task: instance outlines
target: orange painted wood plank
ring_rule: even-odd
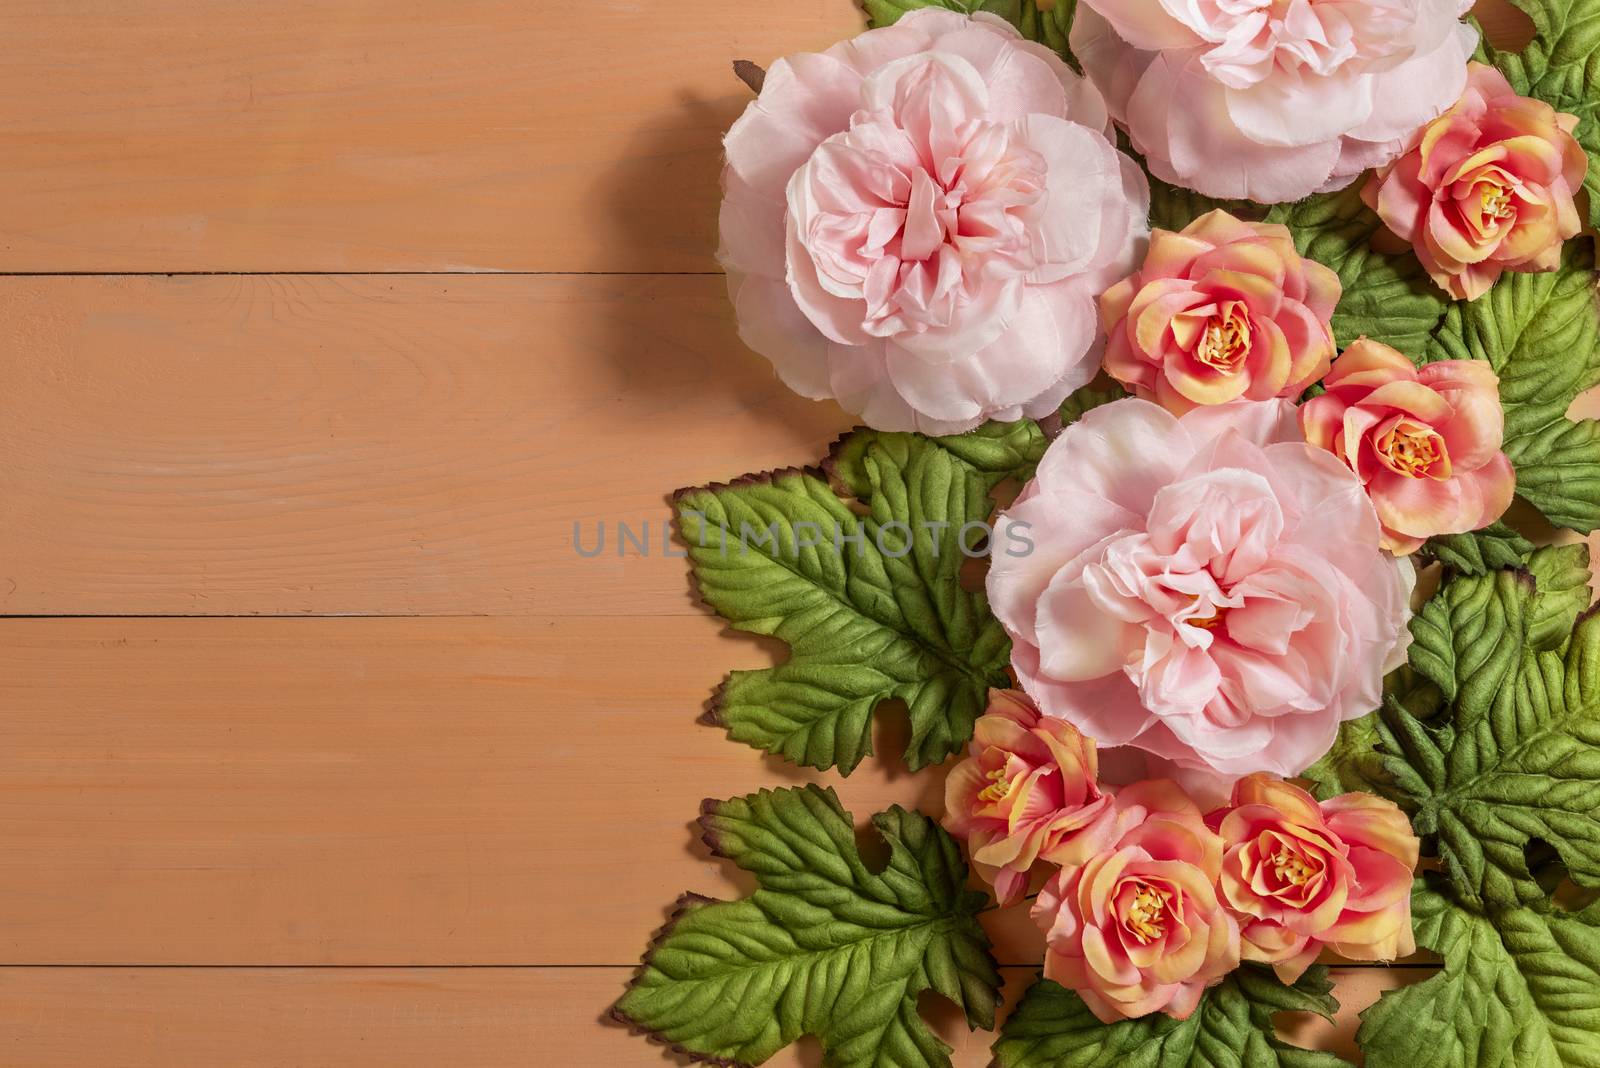
[[[848,780],[783,764],[693,721],[724,670],[770,664],[772,654],[752,641],[724,639],[712,618],[535,618],[343,619],[0,620],[0,898],[0,964],[624,964],[634,962],[681,892],[736,897],[752,885],[728,863],[710,857],[692,826],[702,800],[809,781],[834,784],[859,821],[895,802],[937,814],[942,805],[942,773],[909,774],[896,759],[904,734],[880,747],[890,759],[870,761]],[[1037,960],[1036,935],[1020,912],[998,925],[1010,963]]]
[[[668,494],[673,488],[816,459],[853,421],[835,406],[799,399],[736,339],[721,277],[205,277],[0,278],[0,612],[65,614],[450,613],[471,614],[694,614],[683,560],[661,556]],[[617,523],[650,528],[650,557],[617,556]],[[604,554],[583,559],[574,548],[575,523],[590,550],[602,522],[609,532]]]
[[[650,1068],[683,1062],[601,1017],[629,974],[625,969],[90,969],[0,969],[0,1044],[8,1063],[37,1068],[80,1068],[87,1064],[134,1068],[227,1064],[231,1068],[280,1068],[285,1065],[338,1064],[358,1068],[503,1068],[511,1064]],[[1279,1020],[1286,1037],[1352,1057],[1358,1011],[1387,990],[1428,977],[1427,970],[1337,969],[1334,974],[1343,1009],[1333,1027],[1317,1018]],[[926,1011],[931,1024],[954,1049],[956,1068],[984,1068],[994,1034],[968,1031],[952,1006],[936,1004]],[[808,1038],[767,1061],[774,1068],[816,1068],[820,1049]],[[1032,980],[1032,969],[1005,969],[1007,1004],[1015,1003]]]
[[[801,0],[775,6],[711,0],[665,7],[622,0],[578,4],[556,0],[289,0],[265,6],[222,0],[155,0],[61,4],[52,0],[10,0],[0,8],[0,38],[8,42],[0,70],[0,243],[5,271],[345,271],[422,270],[711,271],[721,134],[751,97],[729,70],[736,57],[767,63],[784,52],[822,48],[863,26],[852,0]]]

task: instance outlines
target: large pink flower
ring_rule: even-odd
[[[1476,46],[1476,33],[1458,21],[1474,0],[1081,0],[1070,37],[1073,52],[1106,95],[1115,116],[1158,178],[1214,196],[1246,198],[1265,203],[1288,201],[1347,184],[1362,172],[1399,156],[1416,129],[1452,105],[1465,83],[1467,61]]]
[[[1319,805],[1311,795],[1289,783],[1258,774],[1237,783],[1231,807],[1212,814],[1206,822],[1218,830],[1226,847],[1220,884],[1224,900],[1242,919],[1243,959],[1272,963],[1283,982],[1292,983],[1308,968],[1325,945],[1349,959],[1388,961],[1415,951],[1410,906],[1413,877],[1419,855],[1419,842],[1404,814],[1393,803],[1366,793],[1348,793]]]
[[[1337,459],[1303,441],[1292,403],[1282,400],[1202,407],[1178,418],[1154,404],[1130,398],[1095,409],[1065,431],[1046,451],[1034,479],[1000,520],[997,537],[1034,543],[1028,555],[996,554],[987,579],[991,605],[1013,639],[1012,667],[1045,714],[1066,719],[1103,746],[1135,746],[1191,770],[1232,780],[1258,770],[1295,775],[1330,748],[1340,723],[1377,708],[1384,674],[1404,660],[1412,569],[1381,552],[1379,522],[1360,482]]]
[[[1147,233],[1148,187],[1139,167],[1111,146],[1107,111],[1101,95],[1044,46],[1027,41],[999,18],[924,9],[823,52],[779,60],[767,74],[762,92],[727,134],[721,252],[744,341],[769,359],[787,385],[809,398],[831,398],[878,429],[955,433],[985,421],[1044,415],[1095,374],[1100,356],[1095,296],[1130,269]]]
[[[1362,337],[1337,359],[1324,382],[1327,392],[1307,402],[1299,411],[1308,442],[1340,457],[1364,483],[1381,520],[1385,547],[1396,553],[1412,553],[1430,536],[1474,531],[1498,519],[1509,508],[1515,489],[1515,471],[1502,449],[1504,421],[1497,376],[1488,363],[1476,360],[1438,361],[1418,369],[1405,356],[1386,345]]]
[[[1025,694],[1012,690],[992,690],[986,712],[977,720],[970,758],[957,765],[946,781],[946,829],[966,839],[974,866],[992,884],[1000,904],[1012,903],[1025,893],[1030,868],[1039,860],[1060,864],[1081,863],[1103,845],[1110,832],[1111,798],[1098,789],[1095,744],[1063,720],[1044,718]]]
[[[1194,221],[1179,234],[1156,229],[1142,268],[1101,295],[1101,310],[1109,337],[1104,363],[1107,371],[1135,393],[1180,414],[1198,405],[1225,403],[1242,397],[1255,400],[1298,396],[1327,371],[1335,349],[1329,321],[1342,291],[1339,277],[1327,267],[1299,255],[1288,229],[1280,225],[1245,222],[1218,208]]]
[[[1241,950],[1238,923],[1222,905],[1215,889],[1221,870],[1222,842],[1205,824],[1197,807],[1172,782],[1146,781],[1127,787],[1117,795],[1119,840],[1082,865],[1061,870],[1041,892],[1032,910],[1033,919],[1046,933],[1045,977],[1076,991],[1097,1017],[1107,1024],[1160,1010],[1182,1020],[1193,1012],[1206,988],[1220,981],[1239,964]]]
[[[1463,98],[1443,116],[1427,126],[1405,156],[1371,177],[1362,190],[1363,198],[1392,230],[1411,243],[1434,282],[1458,299],[1477,299],[1506,271],[1548,271],[1558,267],[1562,243],[1578,234],[1582,225],[1574,200],[1588,169],[1587,155],[1572,133],[1579,120],[1543,102],[1517,95],[1498,69],[1474,63]]]

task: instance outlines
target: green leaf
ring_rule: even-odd
[[[1590,225],[1600,227],[1600,125],[1597,121],[1597,110],[1600,106],[1600,0],[1511,0],[1531,17],[1536,33],[1531,43],[1521,52],[1500,51],[1485,43],[1482,50],[1488,61],[1499,67],[1517,93],[1542,99],[1560,111],[1576,115],[1580,119],[1575,134],[1589,155],[1589,170],[1584,185],[1589,194]]]
[[[1338,1068],[1349,1063],[1330,1053],[1310,1051],[1289,1045],[1277,1038],[1272,1017],[1279,1012],[1312,1012],[1331,1020],[1337,1008],[1325,967],[1313,967],[1292,987],[1283,985],[1268,970],[1247,964],[1205,995],[1198,1009],[1184,1022],[1159,1014],[1107,1026],[1098,1021],[1077,995],[1043,978],[1035,982],[1005,1023],[993,1049],[995,1068]]]
[[[868,455],[880,453],[892,456],[897,464],[907,464],[913,455],[930,445],[945,451],[983,484],[986,492],[1007,478],[1029,479],[1048,444],[1037,423],[1029,419],[1010,423],[990,422],[967,434],[930,438],[912,433],[878,431],[860,427],[836,441],[823,467],[851,493],[865,502],[876,491],[866,463]]]
[[[1149,181],[1151,192],[1150,224],[1151,228],[1178,232],[1203,215],[1220,208],[1239,218],[1256,219],[1263,215],[1263,209],[1249,201],[1219,200],[1151,177]]]
[[[1340,277],[1344,292],[1331,322],[1336,340],[1342,349],[1363,335],[1384,342],[1420,363],[1432,332],[1437,328],[1449,303],[1446,295],[1430,280],[1412,253],[1389,255],[1374,250],[1371,243],[1374,236],[1386,232],[1379,218],[1359,199],[1359,183],[1337,193],[1314,196],[1296,204],[1278,206],[1268,213],[1267,221],[1288,225],[1302,254],[1334,270]]]
[[[1542,548],[1529,555],[1528,567],[1534,578],[1537,591],[1528,619],[1528,646],[1539,651],[1558,649],[1566,640],[1581,613],[1588,608],[1593,599],[1590,584],[1590,554],[1586,544]]]
[[[1584,614],[1559,648],[1549,648],[1551,627],[1571,619],[1579,600],[1560,586],[1540,595],[1532,572],[1501,572],[1451,581],[1413,620],[1412,667],[1437,687],[1449,714],[1433,719],[1421,719],[1390,698],[1379,721],[1379,748],[1385,776],[1410,812],[1418,834],[1435,836],[1455,898],[1468,905],[1505,909],[1545,900],[1547,894],[1529,870],[1526,852],[1537,842],[1553,847],[1577,884],[1600,887],[1600,668],[1600,616]],[[1566,574],[1572,563],[1559,550],[1541,550],[1540,573]]]
[[[1480,575],[1495,570],[1519,567],[1533,548],[1532,543],[1506,524],[1497,522],[1475,532],[1434,537],[1425,544],[1423,552],[1457,572],[1470,575]]]
[[[1311,781],[1313,795],[1324,801],[1344,793],[1360,790],[1379,793],[1378,784],[1384,781],[1384,764],[1377,749],[1380,739],[1379,714],[1375,712],[1342,724],[1333,746],[1321,759],[1301,773],[1300,777]]]
[[[1444,955],[1444,969],[1427,981],[1384,994],[1378,1003],[1363,1012],[1358,1038],[1369,1068],[1600,1068],[1600,906],[1594,905],[1572,914],[1550,904],[1500,909],[1487,914],[1458,906],[1445,895],[1420,885],[1412,900],[1417,943]]]
[[[1542,274],[1507,273],[1483,298],[1451,305],[1427,359],[1481,359],[1489,361],[1500,377],[1500,392],[1505,414],[1505,450],[1516,469],[1518,495],[1536,507],[1555,524],[1589,533],[1600,525],[1600,424],[1593,420],[1570,421],[1566,411],[1579,394],[1600,382],[1600,309],[1596,303],[1593,249],[1587,241],[1569,241],[1561,270]]]
[[[872,713],[882,701],[897,697],[908,707],[912,730],[904,757],[913,769],[944,761],[965,744],[993,686],[1005,686],[1010,643],[980,592],[963,589],[960,571],[989,511],[993,472],[976,469],[949,449],[914,435],[873,435],[835,468],[868,507],[861,517],[836,495],[819,472],[787,470],[679,492],[675,497],[679,526],[703,600],[738,629],[778,637],[790,645],[791,657],[777,668],[732,672],[712,700],[704,721],[726,727],[731,737],[806,765],[850,772],[871,749]]]
[[[984,12],[1000,16],[1018,29],[1027,39],[1043,43],[1070,59],[1068,39],[1077,0],[1061,0],[1042,6],[1035,0],[860,0],[871,27],[891,25],[909,11],[927,7],[942,8],[968,14]]]
[[[1000,978],[977,918],[987,896],[966,890],[967,869],[956,843],[928,818],[896,807],[872,819],[891,851],[884,871],[873,874],[857,852],[852,822],[832,791],[810,785],[705,804],[701,824],[712,850],[755,876],[760,889],[744,901],[718,902],[689,894],[652,944],[633,983],[612,1010],[615,1018],[704,1062],[757,1065],[805,1034],[820,1038],[828,1068],[915,1068],[949,1065],[948,1048],[925,1026],[915,1007],[918,993],[932,989],[962,1007],[971,1027],[993,1027]]]

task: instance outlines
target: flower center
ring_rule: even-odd
[[[1274,870],[1279,879],[1295,886],[1303,886],[1315,873],[1303,857],[1291,853],[1287,850],[1280,850],[1272,859]]]
[[[1250,349],[1250,334],[1248,322],[1240,312],[1238,302],[1229,302],[1218,315],[1210,316],[1194,354],[1197,360],[1225,375],[1231,376],[1237,373]]]
[[[1167,893],[1147,884],[1139,883],[1136,887],[1135,895],[1129,907],[1125,922],[1127,927],[1144,944],[1162,936],[1165,929],[1165,909],[1171,897]]]
[[[1439,434],[1431,428],[1403,421],[1383,435],[1377,443],[1377,452],[1386,466],[1397,473],[1410,478],[1430,477],[1445,460],[1446,454],[1443,441]]]
[[[1480,209],[1486,225],[1490,229],[1497,228],[1500,222],[1512,219],[1516,213],[1512,203],[1511,192],[1505,187],[1496,183],[1485,183],[1480,192]]]
[[[986,774],[991,784],[979,792],[978,796],[980,800],[991,803],[995,803],[1004,799],[1010,792],[1011,784],[1008,780],[1006,769],[1003,767],[994,769]]]

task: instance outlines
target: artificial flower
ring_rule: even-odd
[[[1043,455],[1035,477],[997,523],[997,537],[1010,538],[1018,524],[1035,546],[1027,556],[997,555],[986,581],[991,606],[1013,640],[1012,665],[1021,683],[1046,715],[1066,719],[1103,746],[1132,746],[1229,782],[1259,770],[1292,776],[1328,751],[1341,722],[1370,712],[1380,702],[1382,677],[1406,658],[1412,568],[1380,551],[1379,519],[1358,478],[1333,456],[1304,442],[1292,402],[1280,400],[1202,407],[1178,417],[1150,402],[1129,398],[1094,409],[1064,431]]]
[[[970,757],[953,770],[946,781],[946,829],[967,841],[972,864],[993,887],[1000,904],[1011,904],[1025,893],[1030,868],[1040,859],[1060,865],[1079,863],[1100,848],[1110,831],[1111,800],[1097,785],[1095,744],[1063,720],[1043,718],[1027,695],[1014,690],[992,690],[985,714],[976,721]]]
[[[1156,230],[1141,268],[1100,296],[1102,316],[1109,338],[1103,365],[1110,374],[1137,395],[1180,414],[1196,406],[1224,403],[1242,397],[1255,400],[1297,396],[1326,372],[1336,349],[1329,322],[1342,290],[1338,276],[1329,268],[1300,256],[1286,226],[1241,221],[1219,208],[1199,218],[1179,233]]]
[[[1231,806],[1207,818],[1225,843],[1220,885],[1225,902],[1240,917],[1244,959],[1271,963],[1284,983],[1297,981],[1326,945],[1350,960],[1389,961],[1414,951],[1410,904],[1412,883],[1419,856],[1419,842],[1404,814],[1393,803],[1367,793],[1349,793],[1320,804],[1295,784],[1256,774],[1236,784]]]
[[[1363,482],[1383,525],[1384,546],[1397,554],[1413,552],[1430,536],[1473,531],[1496,520],[1509,508],[1515,488],[1515,471],[1502,449],[1504,421],[1497,376],[1488,363],[1477,360],[1438,361],[1419,368],[1391,347],[1362,337],[1337,359],[1324,382],[1327,392],[1308,401],[1299,411],[1307,441],[1338,456]]]
[[[1130,269],[1147,236],[1148,185],[1139,167],[1112,146],[1107,110],[1101,95],[1048,48],[1025,40],[1001,19],[928,8],[818,54],[801,54],[773,64],[760,93],[727,135],[721,254],[744,341],[772,362],[783,381],[807,398],[832,398],[876,429],[954,433],[994,419],[1042,416],[1094,376],[1101,356],[1095,296]]]
[[[1116,796],[1121,832],[1117,839],[1082,865],[1062,869],[1040,893],[1030,914],[1046,934],[1044,977],[1076,991],[1099,1020],[1108,1023],[1161,1011],[1182,1020],[1192,1014],[1205,990],[1238,966],[1241,953],[1239,926],[1215,892],[1222,861],[1221,839],[1206,826],[1198,808],[1172,782],[1150,781],[1128,786]]]
[[[1077,6],[1070,42],[1074,54],[1106,96],[1114,114],[1157,178],[1213,196],[1245,198],[1264,203],[1290,201],[1347,184],[1362,172],[1398,157],[1417,128],[1442,113],[1460,94],[1478,35],[1459,21],[1472,0],[1083,0]]]
[[[1588,170],[1586,153],[1573,135],[1578,117],[1555,111],[1548,103],[1515,94],[1504,75],[1491,66],[1473,63],[1462,99],[1442,116],[1427,126],[1406,154],[1370,177],[1361,194],[1393,232],[1410,243],[1433,281],[1457,299],[1474,300],[1490,288],[1503,271],[1549,271],[1559,266],[1562,243],[1580,233],[1581,221],[1574,200]]]

